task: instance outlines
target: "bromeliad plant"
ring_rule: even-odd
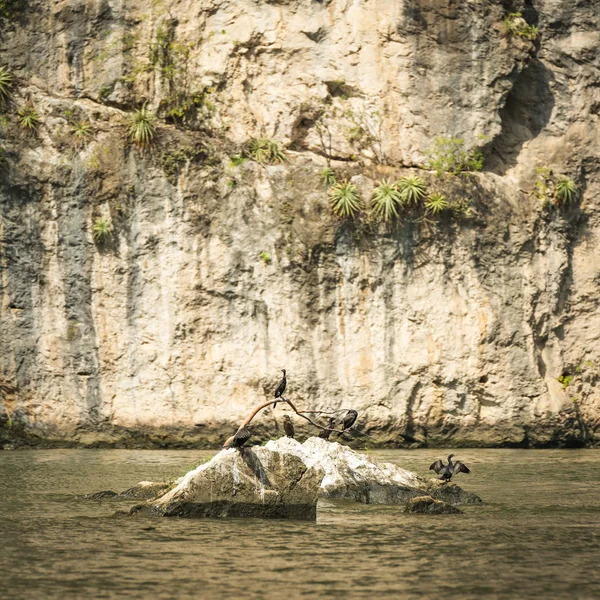
[[[74,143],[78,146],[83,146],[89,139],[92,135],[92,128],[89,122],[85,121],[79,121],[71,124],[71,132],[73,136]]]
[[[350,182],[344,180],[337,183],[332,186],[329,191],[329,196],[333,212],[338,216],[343,218],[354,217],[362,207],[363,204],[358,192],[356,185]]]
[[[322,170],[320,175],[323,182],[327,187],[337,184],[337,178],[334,171],[330,167],[326,167],[326,168]]]
[[[147,149],[154,143],[156,135],[156,118],[147,108],[145,103],[141,109],[135,110],[129,119],[128,134],[129,140],[137,146],[141,150]]]
[[[20,124],[22,128],[31,131],[35,131],[40,123],[40,119],[39,115],[35,109],[32,104],[26,104],[18,109],[18,119]]]
[[[403,197],[398,189],[397,184],[388,179],[381,181],[374,189],[372,197],[372,203],[374,216],[384,222],[388,222],[395,217],[398,217],[398,209],[403,203]]]
[[[245,152],[246,156],[261,164],[279,164],[287,161],[285,151],[279,142],[268,138],[253,138],[247,145]]]
[[[558,179],[555,185],[555,205],[563,206],[572,202],[575,198],[578,192],[578,188],[575,182],[567,176],[561,175]]]
[[[112,224],[110,220],[102,217],[97,217],[94,222],[92,228],[92,233],[94,241],[101,244],[107,241],[112,231]]]
[[[432,215],[437,215],[443,211],[448,209],[450,205],[448,201],[444,195],[436,192],[429,195],[425,201],[424,205],[426,212]]]
[[[417,205],[426,195],[426,185],[424,180],[420,177],[416,175],[408,175],[399,179],[395,184],[403,203],[410,205]]]
[[[12,93],[12,89],[13,77],[9,70],[5,66],[0,66],[0,108],[6,105],[10,99]]]

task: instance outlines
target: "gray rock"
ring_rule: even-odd
[[[308,467],[297,457],[289,453],[277,452],[255,445],[240,452],[235,449],[223,450],[208,462],[191,471],[177,481],[174,488],[159,498],[132,508],[131,514],[146,513],[161,516],[194,517],[243,517],[268,518],[315,519],[319,488],[324,472],[317,466]]]
[[[428,494],[452,504],[476,504],[482,502],[480,497],[453,484],[445,484],[437,480],[427,480],[412,472],[390,463],[378,463],[367,456],[336,442],[329,442],[316,437],[310,438],[301,444],[295,439],[284,437],[274,441],[268,441],[266,448],[274,451],[293,454],[301,458],[307,466],[319,466],[326,472],[321,483],[320,496],[324,498],[349,500],[369,504],[382,504],[403,505],[411,498]]]
[[[464,514],[459,509],[445,502],[435,499],[430,496],[418,496],[408,501],[404,510],[409,513],[434,514]]]

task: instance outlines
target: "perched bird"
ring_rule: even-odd
[[[283,428],[286,436],[291,438],[295,438],[294,437],[295,432],[293,423],[289,415],[284,415],[283,420]]]
[[[335,423],[336,422],[335,418],[330,418],[326,430],[321,430],[318,437],[325,440],[328,440],[331,434],[334,429]]]
[[[287,383],[286,378],[286,370],[282,368],[283,376],[283,377],[275,391],[274,396],[276,398],[280,398],[283,394],[286,388]],[[276,401],[273,405],[273,409],[276,407],[277,403]]]
[[[459,461],[452,463],[452,458],[454,454],[448,455],[448,465],[444,464],[442,460],[438,460],[431,465],[429,469],[434,471],[438,474],[441,474],[441,480],[449,482],[453,475],[460,472],[470,473],[470,471],[466,465]]]
[[[354,424],[356,420],[358,415],[357,411],[353,410],[348,410],[346,414],[342,420],[342,429],[338,432],[338,436],[342,434],[345,431],[351,429]]]
[[[252,433],[248,428],[244,427],[239,429],[234,436],[232,436],[226,440],[223,446],[224,449],[233,448],[242,449],[245,443],[249,440],[252,435]]]

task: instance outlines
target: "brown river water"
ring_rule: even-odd
[[[486,598],[584,599],[600,598],[600,450],[456,450],[457,457],[471,468],[472,474],[456,476],[457,483],[483,497],[485,505],[463,507],[466,514],[439,516],[402,514],[401,508],[320,502],[317,521],[206,520],[112,517],[116,510],[128,508],[133,502],[75,500],[73,496],[103,490],[121,491],[142,480],[160,480],[179,475],[214,453],[205,451],[51,450],[0,452],[0,599],[113,599],[138,598],[161,599],[192,598],[210,599],[383,598],[479,599]],[[450,451],[428,450],[369,452],[372,456],[427,475],[427,466]]]

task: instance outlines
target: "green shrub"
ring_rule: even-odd
[[[461,198],[452,201],[449,206],[455,216],[462,218],[469,219],[473,217],[472,200],[469,198]]]
[[[429,214],[436,215],[443,211],[448,209],[450,205],[448,201],[444,195],[440,193],[433,193],[428,196],[425,202],[425,209]]]
[[[329,191],[329,196],[333,212],[338,216],[343,217],[354,217],[358,211],[362,208],[362,201],[358,193],[357,187],[353,183],[346,181],[342,181],[333,185]]]
[[[521,12],[510,13],[505,19],[504,23],[507,35],[512,36],[518,36],[532,41],[538,38],[539,34],[539,30],[537,26],[529,25],[524,19]]]
[[[26,104],[18,109],[18,119],[20,124],[22,128],[32,131],[36,130],[40,122],[40,118],[37,112],[31,104]]]
[[[393,218],[398,216],[398,207],[402,205],[403,201],[402,195],[398,190],[397,185],[389,180],[382,180],[375,188],[373,192],[372,199],[373,210],[374,214],[377,218],[387,222]]]
[[[555,185],[555,201],[557,205],[564,205],[570,203],[576,196],[578,188],[575,182],[571,179],[564,175],[559,177]]]
[[[337,178],[334,171],[330,167],[326,167],[321,171],[320,175],[321,179],[326,186],[329,187],[337,183]]]
[[[424,180],[420,177],[416,175],[408,175],[399,179],[395,184],[403,203],[410,205],[415,205],[426,196],[426,185]]]
[[[135,110],[129,119],[128,136],[131,142],[138,146],[141,149],[147,148],[154,144],[156,133],[155,117],[147,108],[145,103],[141,109]]]
[[[236,167],[242,164],[247,160],[249,160],[247,158],[239,154],[235,155],[230,156],[230,164],[232,167]]]
[[[469,151],[465,150],[464,144],[464,140],[460,138],[441,136],[434,140],[432,147],[426,151],[427,160],[427,165],[429,169],[435,170],[438,175],[445,173],[452,173],[456,175],[466,171],[481,171],[484,164],[484,157],[481,151],[477,149],[473,149]]]
[[[101,217],[97,217],[94,222],[92,228],[92,232],[93,238],[96,242],[100,243],[104,243],[109,237],[112,231],[112,225],[110,220]]]
[[[280,143],[274,140],[266,138],[254,138],[248,143],[245,152],[246,156],[261,164],[277,164],[285,162],[287,159],[285,152]]]
[[[5,66],[0,66],[0,106],[4,106],[10,99],[12,93],[12,89],[13,77],[9,70]]]

